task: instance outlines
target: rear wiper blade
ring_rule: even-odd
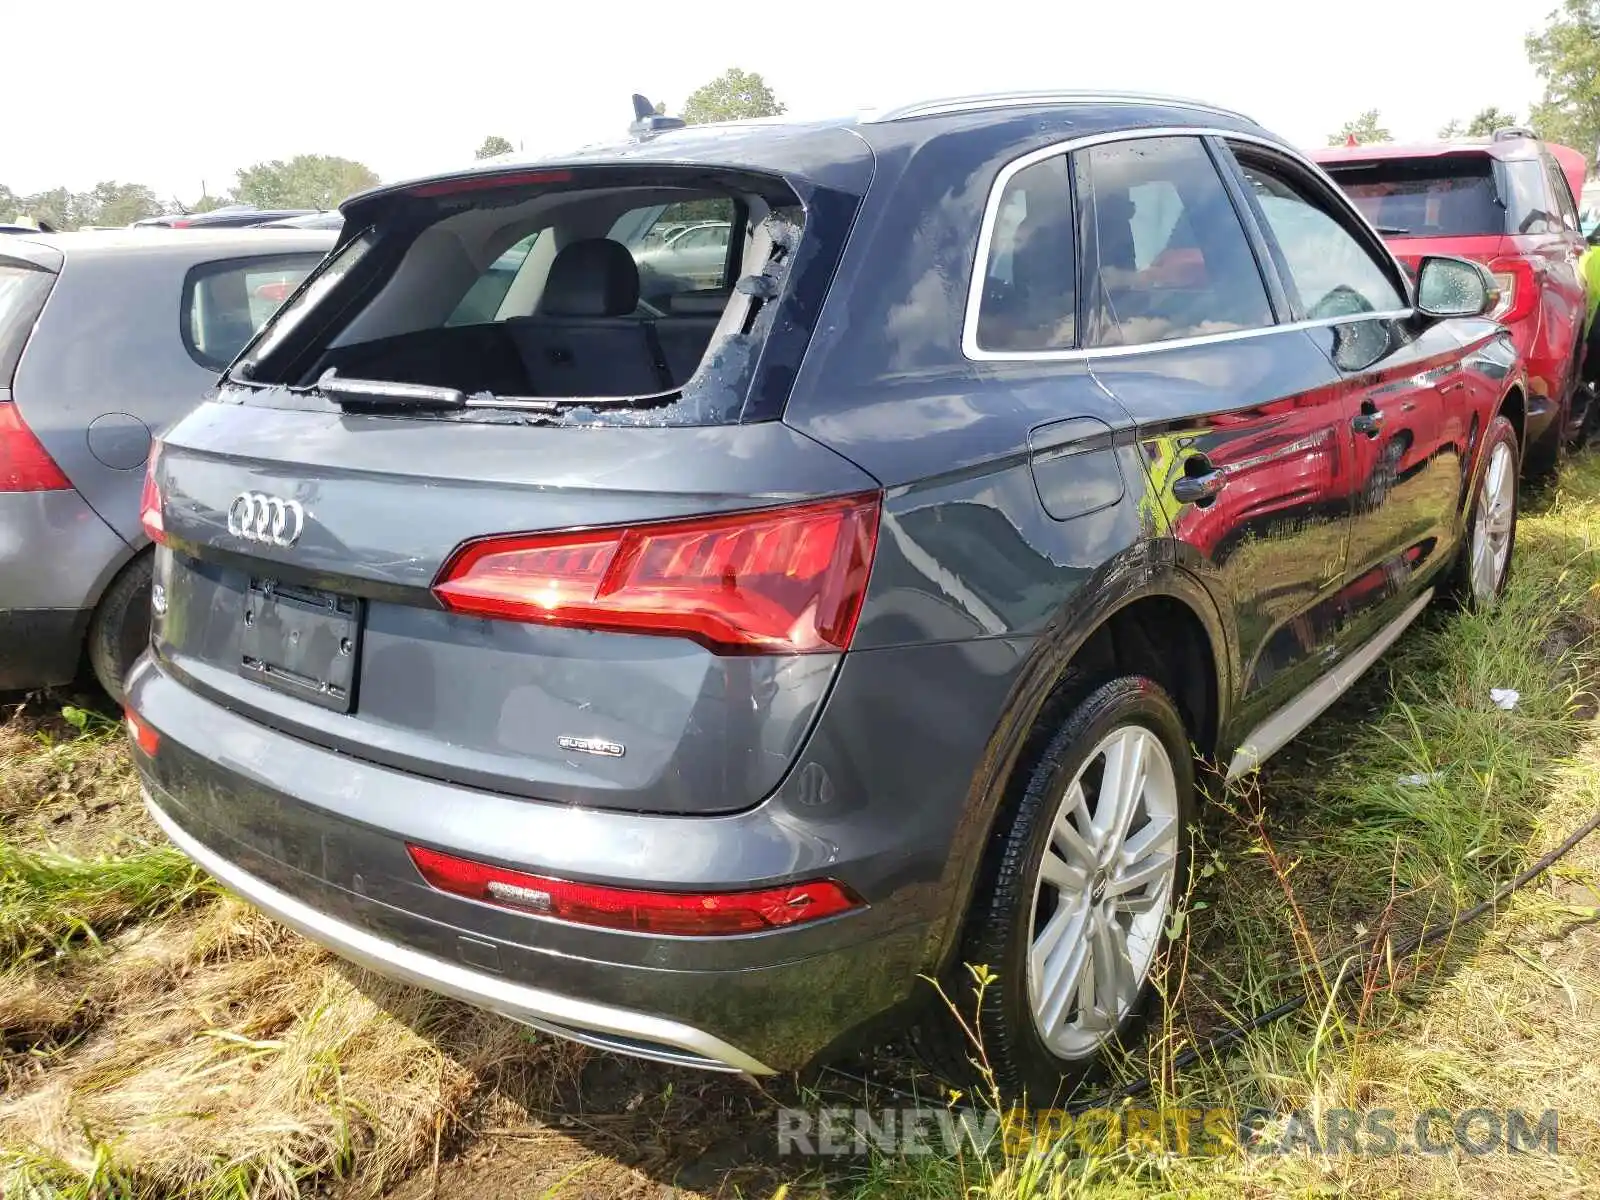
[[[466,396],[459,389],[427,385],[355,378],[339,378],[335,369],[331,368],[319,378],[313,389],[329,397],[343,408],[386,408],[399,407],[436,410],[455,410],[467,407]]]
[[[1379,224],[1373,227],[1382,235],[1388,235],[1393,236],[1410,234],[1410,228]]]

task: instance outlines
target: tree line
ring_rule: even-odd
[[[1600,166],[1595,160],[1600,143],[1600,0],[1563,0],[1562,7],[1549,14],[1545,28],[1524,38],[1526,55],[1543,84],[1543,98],[1532,107],[1526,124],[1542,139],[1575,148],[1590,158],[1592,169]],[[1521,125],[1514,113],[1491,105],[1467,120],[1453,119],[1437,131],[1440,138],[1489,136],[1497,129]],[[1350,138],[1361,144],[1393,141],[1376,108],[1357,115],[1328,136],[1328,145],[1345,145]]]
[[[62,187],[20,195],[0,182],[0,223],[20,220],[64,231],[97,226],[119,227],[167,212],[206,212],[228,204],[247,204],[264,209],[331,209],[352,193],[377,185],[380,177],[362,162],[331,155],[305,154],[286,160],[264,161],[238,170],[233,188],[213,196],[203,188],[200,198],[186,202],[176,197],[163,200],[147,185],[105,180],[84,193]],[[689,124],[778,115],[786,109],[759,74],[733,67],[689,94],[679,115]],[[516,149],[506,137],[491,134],[477,147],[476,158],[483,159],[509,153]]]
[[[184,213],[205,212],[231,204],[247,204],[264,209],[329,209],[349,194],[380,183],[378,175],[362,163],[331,155],[300,155],[290,159],[261,162],[237,171],[235,187],[221,194],[203,193],[197,200],[185,202],[175,197],[162,201],[150,186],[105,180],[86,192],[73,192],[63,187],[21,195],[0,182],[0,223],[20,219],[59,230],[73,230],[85,227],[122,227],[145,218],[173,212]]]

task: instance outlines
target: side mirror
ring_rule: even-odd
[[[1492,311],[1500,301],[1500,292],[1492,274],[1482,265],[1463,259],[1447,256],[1429,256],[1422,259],[1417,272],[1416,308],[1420,314],[1436,318],[1482,316]]]

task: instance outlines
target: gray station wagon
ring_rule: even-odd
[[[138,499],[152,437],[191,408],[253,334],[334,242],[328,232],[197,232],[180,237],[159,229],[70,234],[17,234],[0,241],[0,629],[0,690],[69,683],[87,662],[108,692],[120,699],[124,674],[148,641],[149,542],[139,523]]]

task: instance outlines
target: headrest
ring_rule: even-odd
[[[542,315],[574,317],[610,317],[630,315],[636,310],[639,297],[639,273],[633,256],[625,246],[609,239],[595,238],[577,241],[562,248],[552,262],[539,308]]]

